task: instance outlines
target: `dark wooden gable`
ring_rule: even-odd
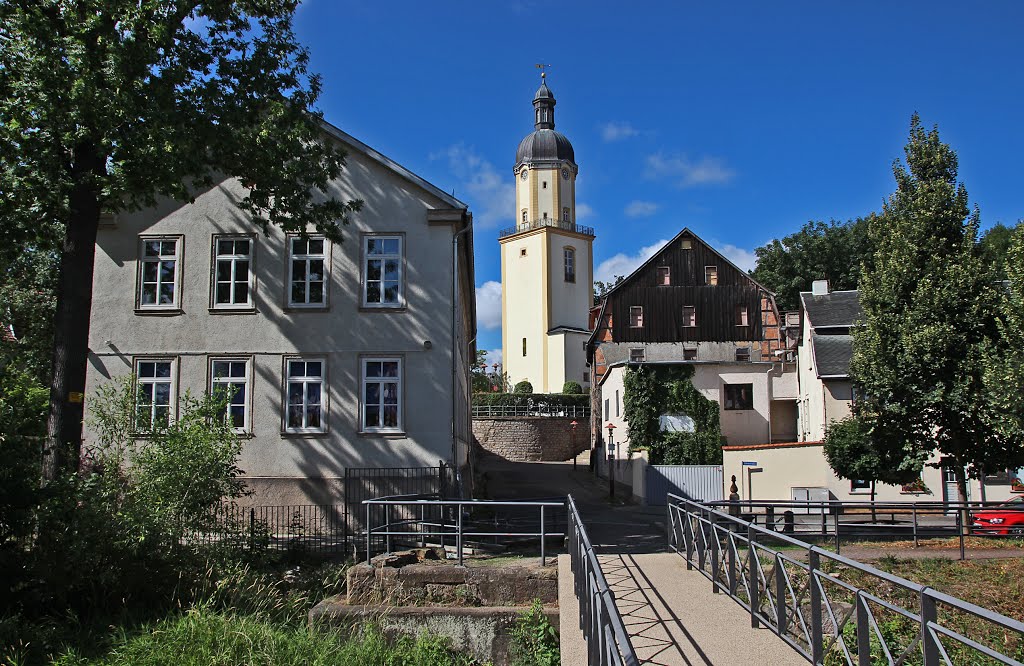
[[[612,338],[615,342],[667,342],[762,341],[761,298],[764,290],[746,274],[735,267],[718,253],[691,233],[685,230],[609,294],[606,314],[611,314]],[[630,309],[633,305],[643,307],[643,327],[631,327]],[[685,306],[695,307],[696,327],[683,327]],[[717,267],[717,285],[708,285],[705,279],[705,269],[709,266]],[[746,306],[748,324],[744,326],[737,325],[737,306]],[[670,274],[670,285],[659,284],[659,269],[667,266]],[[683,249],[688,240],[690,249]]]

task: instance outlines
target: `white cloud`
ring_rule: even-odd
[[[581,203],[576,205],[576,216],[577,220],[587,219],[594,216],[594,211],[592,207],[584,203]]]
[[[626,276],[630,274],[645,261],[651,257],[663,247],[669,240],[663,239],[651,245],[641,248],[636,254],[630,255],[619,253],[601,262],[595,270],[595,280],[605,282],[613,281],[616,275]]]
[[[755,253],[730,244],[726,244],[718,247],[721,253],[738,267],[745,271],[750,271],[755,268],[757,261]]]
[[[652,215],[658,211],[659,205],[653,202],[635,200],[626,205],[624,212],[627,217],[644,217]]]
[[[735,178],[736,172],[727,166],[724,159],[706,156],[694,161],[684,154],[668,155],[660,153],[648,156],[646,160],[646,177],[655,179],[666,178],[675,181],[679,187],[685,188],[703,185],[717,185],[729,183]]]
[[[502,288],[499,281],[489,281],[476,288],[476,299],[477,321],[478,327],[484,329],[497,329],[501,327],[502,320],[501,303]]]
[[[502,364],[502,349],[494,349],[492,350],[486,350],[485,355],[485,362],[492,367],[494,363]]]
[[[613,122],[604,123],[601,127],[601,136],[604,142],[613,142],[630,138],[639,134],[639,131],[634,128],[629,122]]]
[[[511,177],[498,172],[490,162],[482,158],[471,148],[460,142],[443,151],[430,155],[431,159],[447,158],[450,169],[467,193],[476,224],[483,228],[491,228],[503,223],[510,223],[514,219],[515,199],[514,184]],[[457,190],[456,196],[462,198]]]

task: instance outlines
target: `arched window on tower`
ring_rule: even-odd
[[[521,214],[521,221],[525,224],[528,220],[528,210],[526,209],[522,209]]]
[[[564,281],[573,283],[576,281],[575,260],[575,250],[570,247],[564,248]]]

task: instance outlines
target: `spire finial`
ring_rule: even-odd
[[[551,64],[536,63],[536,67],[541,70],[541,75],[542,83],[544,83],[546,78],[546,68],[551,67]]]

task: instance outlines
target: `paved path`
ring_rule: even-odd
[[[686,571],[684,559],[674,553],[652,553],[648,554],[604,554],[598,557],[641,663],[660,666],[693,665],[793,666],[806,663],[795,651],[768,629],[751,629],[749,614],[728,596],[711,594],[711,583],[696,571]]]
[[[571,463],[511,463],[492,456],[481,461],[481,468],[486,474],[486,494],[492,499],[522,499],[573,495],[580,511],[641,663],[653,666],[702,665],[742,666],[805,664],[795,651],[767,629],[750,629],[749,614],[727,596],[712,594],[710,582],[696,571],[686,571],[684,559],[667,550],[664,507],[644,507],[609,500],[607,484],[591,476],[588,466],[580,458],[574,471]],[[579,607],[573,591],[572,576],[567,555],[558,556],[562,664],[569,666],[585,666],[587,650],[578,622]]]

